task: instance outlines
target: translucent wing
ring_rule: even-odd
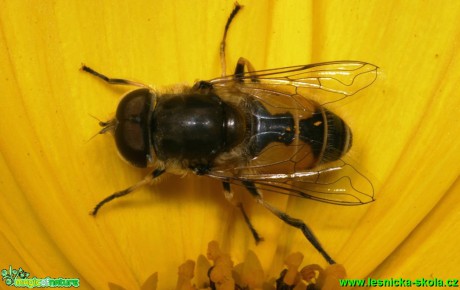
[[[243,92],[256,96],[261,96],[268,91],[280,94],[295,95],[300,95],[314,100],[323,105],[335,102],[357,93],[370,85],[376,80],[378,67],[369,63],[357,61],[334,61],[329,62],[273,69],[263,70],[252,72],[246,72],[240,75],[233,75],[215,79],[208,81],[214,86],[225,86],[232,85],[237,87]]]
[[[236,185],[247,187],[252,184],[262,191],[268,191],[340,205],[358,205],[373,202],[374,189],[370,180],[349,164],[342,160],[327,164],[323,167],[311,170],[304,169],[310,164],[311,152],[305,145],[300,143],[287,146],[281,145],[275,142],[266,148],[253,160],[244,166],[229,169],[221,168],[214,168],[208,175]],[[277,109],[281,112],[288,111],[300,119],[306,118],[302,114],[312,113],[315,104],[304,100],[313,100],[322,105],[335,102],[357,93],[370,85],[376,80],[378,67],[368,63],[356,61],[335,61],[331,62],[256,71],[218,78],[208,81],[216,90],[230,90],[234,88],[256,99],[272,110]]]
[[[332,204],[345,205],[359,205],[368,203],[374,201],[374,188],[370,180],[351,165],[341,160],[329,164],[325,167],[310,171],[297,172],[288,174],[267,174],[249,173],[240,172],[236,174],[230,170],[219,170],[210,172],[208,176],[226,181],[239,186],[248,186],[248,181],[254,183],[257,188],[262,191],[267,191],[309,199]]]

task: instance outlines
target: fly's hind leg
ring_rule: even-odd
[[[81,68],[81,70],[91,74],[101,79],[109,84],[116,85],[129,85],[146,88],[151,89],[149,86],[135,81],[125,79],[111,78],[108,77],[83,64]]]
[[[261,204],[267,209],[280,219],[289,225],[301,230],[303,234],[307,239],[325,259],[329,264],[335,264],[335,261],[329,256],[313,233],[303,221],[292,217],[271,205],[264,200],[258,190],[256,186],[253,182],[249,181],[244,181],[243,184],[252,196],[256,198],[257,202]]]
[[[226,199],[240,210],[242,214],[244,219],[252,234],[257,245],[261,241],[265,240],[261,237],[252,224],[249,218],[249,217],[244,209],[243,204],[240,202],[235,202],[233,199],[233,192],[232,192],[230,187],[230,183],[226,182],[223,182],[224,196],[225,194]]]

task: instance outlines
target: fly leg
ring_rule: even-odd
[[[303,234],[307,239],[325,259],[329,264],[335,264],[335,261],[329,256],[313,233],[303,221],[292,217],[273,206],[266,202],[262,197],[255,185],[252,181],[243,181],[243,184],[253,197],[255,197],[258,203],[262,205],[280,219],[289,225],[301,230]]]
[[[95,207],[90,213],[92,216],[96,216],[101,207],[108,203],[109,202],[115,199],[126,195],[132,192],[145,185],[149,184],[157,177],[164,173],[166,171],[163,169],[156,169],[148,175],[145,178],[134,185],[125,189],[121,191],[116,192],[108,196],[98,203]]]
[[[230,187],[230,183],[226,182],[223,182],[224,194],[227,200],[239,209],[240,209],[241,212],[245,221],[245,222],[249,228],[255,240],[256,244],[260,243],[259,242],[263,241],[263,239],[258,233],[252,224],[249,218],[249,217],[244,209],[243,204],[240,202],[235,202],[233,199],[233,192],[232,192]]]
[[[101,79],[109,84],[116,85],[129,85],[146,88],[151,89],[149,86],[135,81],[125,79],[111,78],[108,77],[102,74],[83,64],[81,68],[81,70],[91,74]]]
[[[240,57],[235,68],[234,75],[234,79],[239,82],[243,82],[242,78],[244,77],[245,69],[245,67],[248,74],[249,72],[251,82],[258,82],[257,78],[254,74],[255,70],[253,66],[246,58],[242,57]]]
[[[222,77],[226,77],[226,58],[225,53],[226,41],[227,33],[229,29],[231,23],[239,11],[243,6],[239,5],[236,1],[235,6],[230,15],[225,26],[222,40],[220,44],[220,57],[222,72]]]

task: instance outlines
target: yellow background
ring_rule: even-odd
[[[99,129],[91,114],[105,120],[115,111],[118,99],[129,87],[110,87],[78,69],[84,63],[110,76],[132,79],[158,86],[212,78],[220,75],[218,49],[225,22],[234,1],[0,1],[0,268],[20,267],[37,277],[77,277],[83,288],[107,289],[108,281],[135,290],[153,272],[159,272],[159,289],[168,289],[175,285],[178,264],[205,252],[208,241],[218,239],[237,264],[242,261],[248,249],[256,251],[268,278],[276,276],[282,267],[282,260],[289,252],[300,251],[305,254],[305,263],[325,263],[298,231],[288,228],[245,196],[253,222],[267,241],[256,247],[236,210],[224,200],[219,182],[202,177],[166,177],[158,184],[135,193],[104,208],[95,220],[87,213],[106,195],[135,183],[147,173],[131,167],[119,159],[111,136],[99,136],[87,142]],[[263,69],[342,59],[368,61],[382,68],[376,83],[336,109],[354,130],[354,158],[373,179],[377,188],[375,203],[360,207],[341,207],[268,195],[267,200],[309,224],[330,254],[347,269],[350,278],[372,277],[417,278],[421,277],[458,278],[460,217],[460,183],[458,179],[460,165],[460,96],[458,88],[460,76],[459,38],[460,1],[251,1],[247,0],[229,33],[227,67],[230,73],[239,56],[247,57],[257,69]]]

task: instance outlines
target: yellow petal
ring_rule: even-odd
[[[249,248],[256,252],[268,278],[277,276],[287,253],[302,251],[306,264],[325,263],[299,232],[282,224],[248,197],[244,198],[254,223],[266,241],[256,248],[238,212],[223,199],[220,184],[202,177],[167,177],[158,184],[108,205],[95,220],[87,214],[101,198],[139,181],[147,172],[130,167],[118,158],[112,137],[100,136],[87,142],[99,129],[90,114],[106,120],[115,110],[118,98],[130,88],[109,86],[78,70],[82,62],[110,76],[128,78],[159,86],[220,76],[218,50],[224,24],[234,2],[200,1],[113,2],[75,1],[36,2],[0,0],[0,87],[2,102],[0,108],[0,183],[1,187],[0,222],[0,268],[19,267],[37,277],[77,277],[83,289],[107,289],[110,282],[128,289],[138,289],[151,274],[158,271],[158,289],[171,289],[177,281],[177,267],[188,259],[195,259],[204,252],[209,241],[217,238],[237,263],[243,260]],[[459,127],[460,103],[456,86],[460,80],[460,63],[458,51],[460,4],[411,1],[347,1],[309,2],[299,1],[246,1],[228,36],[227,72],[231,72],[239,55],[247,58],[259,69],[342,59],[362,60],[378,65],[381,70],[377,83],[335,109],[352,127],[355,137],[353,159],[372,177],[377,189],[375,203],[362,207],[345,208],[266,194],[266,199],[309,224],[328,252],[345,267],[350,278],[404,276],[410,278],[434,274],[451,278],[460,259],[455,247],[460,240],[453,232],[458,232],[458,181],[460,158]]]

